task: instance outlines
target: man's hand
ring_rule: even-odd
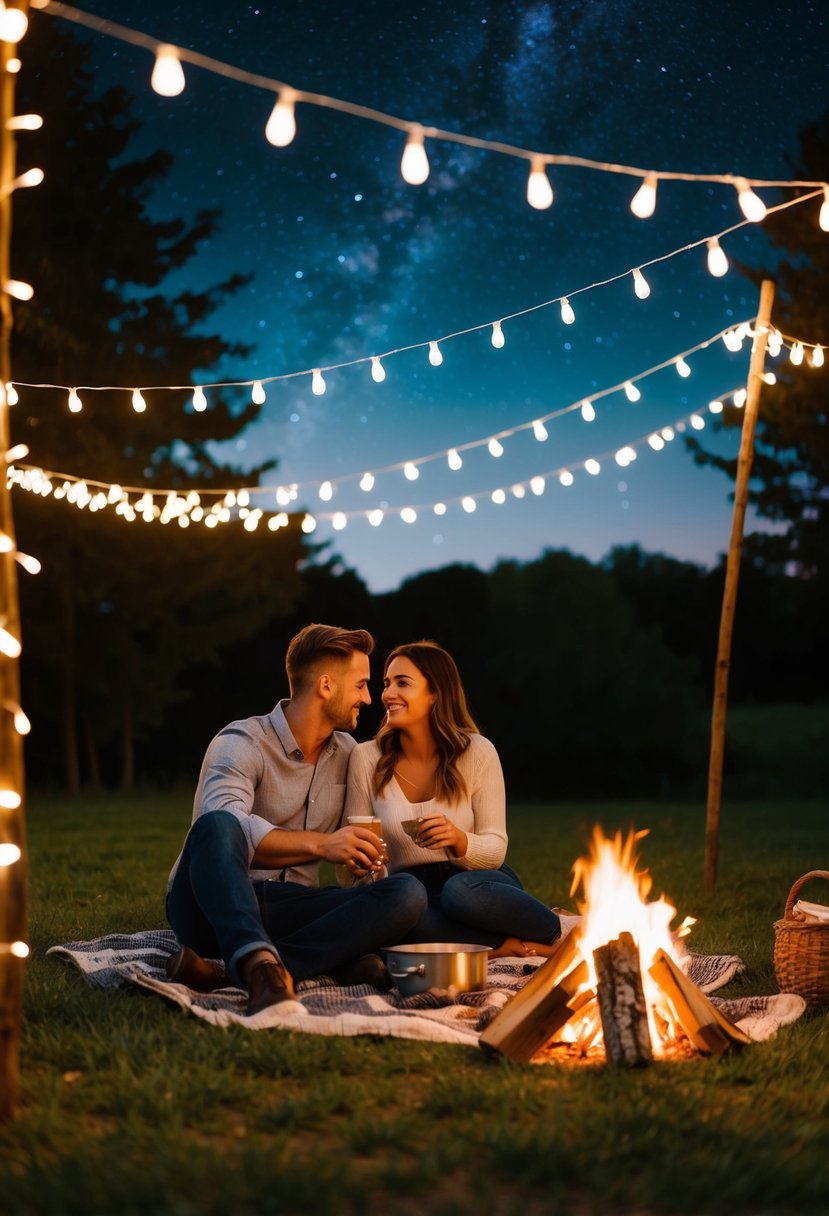
[[[457,827],[445,815],[433,815],[424,817],[418,828],[416,843],[422,847],[433,850],[442,849],[448,849],[453,856],[460,857],[466,855],[468,844],[467,834]]]
[[[337,864],[345,865],[356,877],[361,877],[370,872],[381,869],[388,859],[385,843],[371,829],[360,826],[346,826],[324,837],[321,854],[324,860]]]

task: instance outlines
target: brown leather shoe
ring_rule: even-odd
[[[246,984],[249,998],[245,1016],[252,1016],[266,1008],[288,1000],[295,1000],[296,996],[292,979],[286,967],[275,958],[260,961],[251,966],[246,975]]]
[[[168,957],[165,964],[165,971],[170,980],[184,985],[199,993],[206,993],[222,988],[234,986],[228,978],[222,965],[217,962],[205,959],[188,947],[183,947]]]

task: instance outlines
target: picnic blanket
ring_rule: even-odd
[[[239,988],[229,988],[202,995],[166,978],[165,959],[179,947],[174,935],[170,930],[152,930],[129,935],[113,934],[90,941],[72,942],[50,948],[47,954],[74,963],[92,986],[106,990],[131,985],[157,994],[214,1026],[225,1027],[235,1023],[254,1030],[271,1028],[317,1034],[347,1036],[367,1034],[475,1046],[481,1032],[515,992],[523,986],[544,959],[500,958],[489,962],[486,990],[457,994],[436,989],[405,998],[395,990],[384,994],[368,986],[342,987],[324,976],[297,985],[297,1000],[283,1002],[252,1017],[245,1017],[247,994]],[[771,1037],[780,1026],[798,1018],[806,1006],[802,998],[791,994],[725,1000],[712,998],[721,1011],[758,1042]],[[737,955],[687,955],[687,974],[706,994],[724,986],[745,969]],[[563,927],[569,932],[579,919],[573,916]]]

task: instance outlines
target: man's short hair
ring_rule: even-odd
[[[370,656],[375,645],[372,635],[365,630],[348,630],[335,626],[313,623],[304,627],[292,639],[286,652],[286,667],[291,695],[302,692],[322,670],[326,664],[341,665],[347,663],[356,651]]]

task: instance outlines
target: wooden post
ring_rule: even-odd
[[[597,977],[597,990],[607,1062],[613,1067],[646,1065],[652,1061],[653,1055],[640,967],[639,949],[630,933],[622,932],[619,937],[597,948],[593,954]]]
[[[20,849],[20,858],[0,867],[0,1122],[10,1119],[15,1112],[19,1081],[19,1068],[27,914],[27,888],[23,798],[24,782],[22,739],[16,728],[15,711],[19,704],[19,669],[13,643],[0,654],[0,843]],[[15,143],[8,122],[14,113],[15,73],[7,67],[17,53],[16,45],[0,41],[0,454],[6,453],[11,447],[6,386],[11,377],[10,350],[12,315],[10,296],[3,288],[10,278],[10,255],[12,183],[15,175]],[[6,486],[5,463],[0,466],[0,533],[4,551],[0,552],[0,624],[11,640],[20,640],[19,606],[15,554],[16,548],[10,491]],[[27,11],[28,0],[13,6]]]
[[[749,481],[753,457],[754,438],[774,291],[774,284],[766,279],[762,284],[749,372],[735,487],[735,495],[718,642],[712,715],[707,803],[704,867],[705,889],[714,890],[717,878],[719,826],[725,735],[725,724],[732,638]]]

